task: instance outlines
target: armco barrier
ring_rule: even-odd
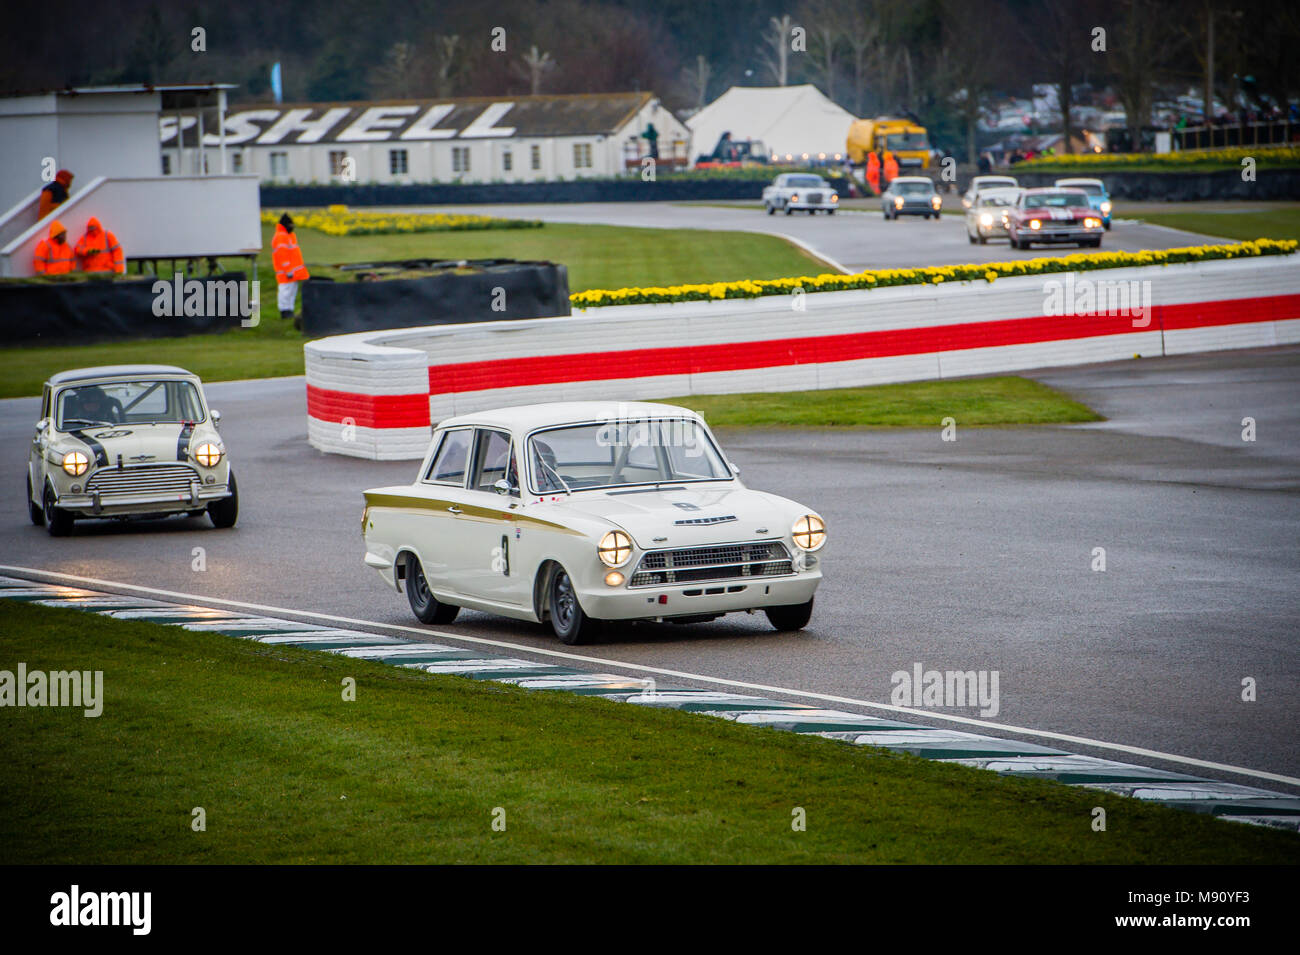
[[[440,326],[353,334],[322,339],[305,345],[309,441],[321,450],[377,459],[418,458],[425,452],[431,425],[448,416],[492,407],[557,400],[638,399],[694,394],[820,389],[1007,372],[1019,369],[1300,342],[1300,266],[1292,255],[944,284],[732,300],[599,308],[560,318]],[[1123,303],[1115,293],[1130,285],[1150,306],[1144,314],[1107,314]],[[1103,295],[1101,306],[1082,298],[1089,290]]]

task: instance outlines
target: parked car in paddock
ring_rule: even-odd
[[[1068,178],[1056,180],[1055,187],[1081,191],[1087,195],[1091,207],[1101,214],[1104,229],[1110,230],[1113,205],[1107,189],[1102,180],[1093,178]]]
[[[805,211],[811,214],[822,211],[832,215],[838,206],[839,197],[835,188],[818,175],[786,173],[777,176],[771,185],[764,188],[762,198],[767,212],[770,216],[780,209],[789,215],[796,211]]]
[[[1027,249],[1036,243],[1070,243],[1085,246],[1100,247],[1104,230],[1100,216],[1091,207],[1085,194],[1080,191],[1046,187],[1023,190],[1015,205],[1007,211],[1007,228],[1010,245],[1018,249]]]
[[[942,199],[936,189],[933,181],[925,177],[896,177],[881,194],[882,210],[885,219],[896,219],[902,215],[916,215],[939,218],[942,207]]]
[[[84,368],[57,373],[43,383],[41,411],[29,455],[26,492],[31,523],[45,526],[53,537],[71,534],[76,519],[162,517],[171,515],[208,516],[217,528],[233,527],[238,516],[238,491],[227,453],[218,429],[220,413],[208,409],[200,378],[184,369],[163,365],[128,365]]]
[[[571,645],[587,641],[603,622],[651,620],[681,623],[707,622],[730,612],[763,610],[777,631],[797,630],[808,624],[821,574],[819,553],[826,541],[826,523],[815,511],[788,499],[746,488],[700,417],[688,409],[655,403],[580,402],[542,404],[466,414],[440,423],[413,483],[367,490],[362,521],[366,565],[376,570],[387,585],[406,592],[413,614],[424,623],[448,624],[462,607],[532,622],[547,622],[560,640]]]
[[[1006,214],[1015,204],[1019,195],[1019,188],[995,188],[982,191],[976,194],[966,213],[966,226],[970,243],[986,244],[990,238],[1007,238]]]
[[[997,189],[1020,189],[1019,182],[1015,177],[1003,175],[981,175],[973,178],[966,192],[962,197],[963,208],[970,209],[975,197],[981,192]]]

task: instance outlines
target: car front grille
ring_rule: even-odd
[[[788,575],[794,572],[793,563],[785,546],[778,541],[759,541],[713,546],[668,549],[648,552],[641,559],[629,582],[630,587],[659,586],[693,582]]]
[[[87,480],[86,491],[91,494],[98,492],[103,499],[132,496],[190,495],[191,483],[200,481],[195,469],[182,464],[156,464],[99,470]]]
[[[820,203],[823,201],[824,197],[823,193],[817,192],[813,192],[808,195],[808,201],[811,203]]]

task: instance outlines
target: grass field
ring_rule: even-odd
[[[713,428],[738,427],[857,427],[861,426],[940,427],[943,417],[953,417],[959,426],[981,426],[1073,423],[1102,420],[1092,409],[1045,385],[1015,375],[986,378],[941,380],[847,389],[796,392],[695,396],[664,399],[700,412]]]
[[[341,263],[410,258],[489,258],[546,259],[567,265],[571,290],[768,278],[828,271],[827,267],[780,238],[743,233],[625,228],[588,225],[548,224],[540,229],[431,233],[384,236],[334,237],[304,229],[299,236],[308,267],[318,274],[329,274],[326,266]],[[262,296],[261,322],[257,327],[212,335],[107,344],[0,348],[0,364],[7,372],[0,380],[0,398],[38,395],[42,381],[57,370],[94,365],[141,362],[178,364],[211,381],[303,374],[303,336],[278,316],[270,257],[270,226],[265,226],[259,268]]]
[[[1291,205],[1286,208],[1229,212],[1148,212],[1141,215],[1143,221],[1206,235],[1238,240],[1251,240],[1261,238],[1300,240],[1300,207]]]
[[[6,708],[0,743],[0,863],[308,863],[584,862],[669,863],[1294,863],[1300,842],[1293,834],[1242,826],[1093,791],[995,774],[678,712],[649,709],[558,692],[531,691],[166,627],[0,600],[5,670],[103,670],[104,704],[98,719],[70,709]],[[1091,831],[1093,806],[1107,809],[1107,832]],[[342,700],[343,678],[356,679],[356,701]],[[206,812],[206,832],[191,830],[195,806]],[[806,832],[791,829],[796,806],[807,812]],[[493,809],[504,809],[506,831],[492,831]]]

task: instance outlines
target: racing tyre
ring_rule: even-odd
[[[1105,221],[1104,226],[1105,231],[1110,231],[1111,229],[1111,224],[1110,222],[1106,222]]]
[[[1098,237],[1090,242],[1090,246],[1094,248],[1100,248],[1102,244],[1102,240],[1101,237]]]
[[[238,516],[238,491],[235,476],[231,470],[228,480],[231,493],[229,497],[210,503],[207,508],[209,517],[216,528],[226,529],[234,526]]]
[[[786,215],[788,216],[792,214],[794,210],[792,209],[787,205],[784,210]]]
[[[834,215],[836,211],[835,209],[830,209],[826,211],[828,215]]]
[[[548,596],[551,627],[556,636],[566,645],[576,645],[589,642],[595,632],[596,624],[583,611],[578,601],[571,579],[563,567],[558,567],[552,576]]]
[[[766,211],[768,215],[775,215],[775,207],[770,204],[766,204]]]
[[[33,525],[41,527],[44,523],[44,513],[42,507],[34,502],[32,498],[32,488],[29,474],[26,480],[26,495],[28,506],[29,517]]]
[[[968,233],[968,240],[970,244],[976,244],[977,240],[975,236]]]
[[[459,612],[459,607],[441,602],[431,593],[418,558],[413,554],[407,554],[405,574],[407,596],[413,613],[420,622],[427,624],[447,624],[453,622]]]
[[[765,608],[765,613],[773,627],[778,631],[784,632],[800,630],[808,624],[811,616],[814,601],[811,597],[808,602],[798,605],[777,606]]]
[[[987,237],[981,235],[978,239],[978,243],[981,245],[986,245],[988,240]]]
[[[68,536],[72,533],[74,518],[71,513],[55,506],[52,488],[47,487],[44,497],[44,504],[43,511],[47,530],[50,535],[56,537]]]

